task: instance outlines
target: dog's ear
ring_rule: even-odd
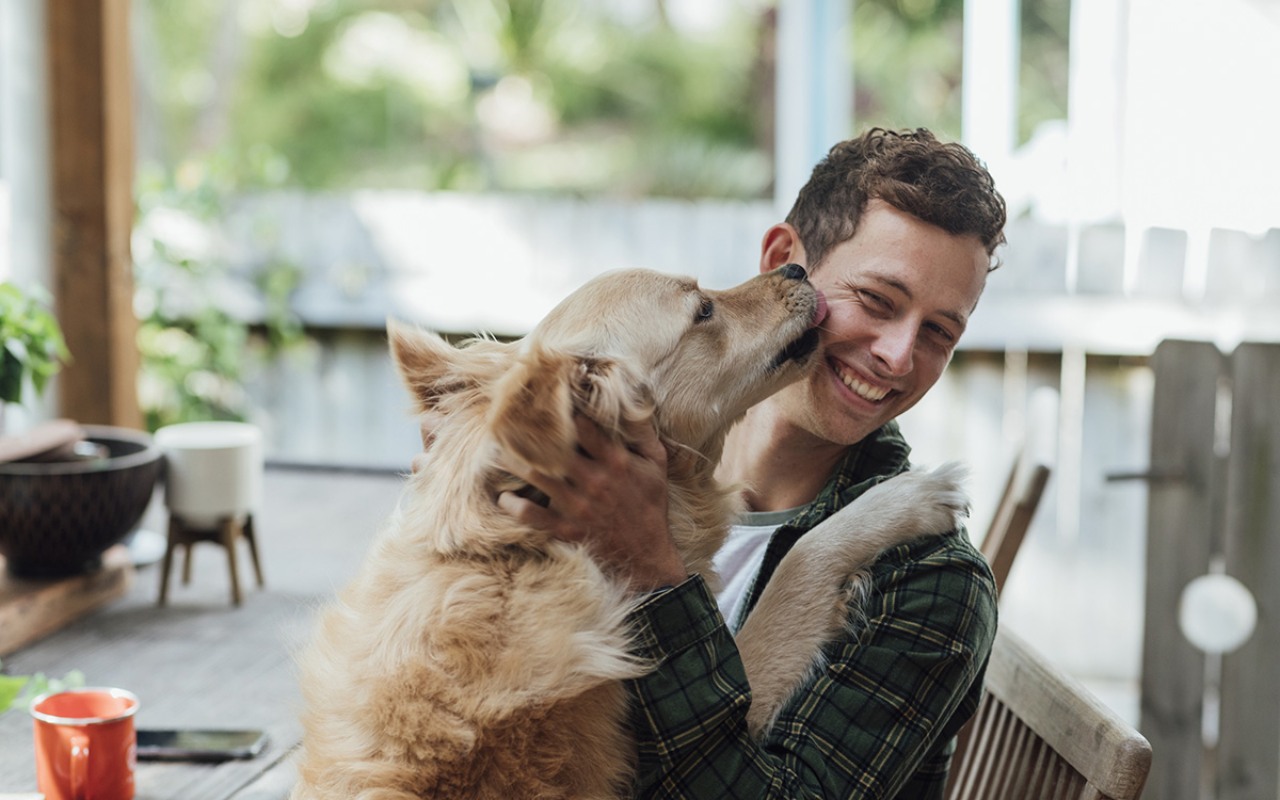
[[[507,455],[548,474],[562,474],[577,445],[573,416],[575,412],[584,414],[613,436],[621,436],[625,422],[647,418],[653,412],[645,386],[618,362],[607,359],[536,350],[524,355],[497,386],[490,417],[491,431]]]
[[[651,418],[653,413],[652,397],[647,385],[621,362],[599,358],[586,358],[579,361],[579,370],[573,387],[574,407],[598,423],[603,429],[617,437],[622,437],[629,423]]]
[[[578,359],[570,355],[538,349],[523,355],[495,386],[489,418],[490,431],[507,457],[546,473],[561,474],[576,445],[576,435],[574,431],[572,383],[578,368]],[[521,464],[511,462],[510,467],[519,468]]]
[[[388,318],[387,329],[391,355],[402,380],[413,397],[417,412],[434,411],[440,401],[446,397],[478,386],[472,354],[467,350],[457,348],[433,333]]]

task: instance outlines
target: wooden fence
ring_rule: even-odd
[[[1226,355],[1208,343],[1168,341],[1154,355],[1155,391],[1151,447],[1146,569],[1146,605],[1140,725],[1155,750],[1149,795],[1160,800],[1198,800],[1204,792],[1218,800],[1272,800],[1280,795],[1280,699],[1275,686],[1280,658],[1280,511],[1280,344],[1244,343]],[[1178,606],[1183,589],[1192,579],[1213,572],[1224,572],[1242,582],[1256,601],[1258,626],[1242,647],[1220,656],[1209,656],[1193,647],[1178,631]]]

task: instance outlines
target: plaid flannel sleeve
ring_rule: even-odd
[[[996,623],[996,594],[988,566],[961,533],[894,549],[872,566],[873,595],[863,609],[857,635],[833,643],[826,649],[827,667],[794,696],[763,743],[751,739],[744,720],[751,697],[738,653],[707,586],[697,577],[647,600],[635,614],[641,654],[658,664],[652,672],[633,682],[633,724],[640,752],[634,796],[646,798],[941,798],[953,734],[974,713]]]

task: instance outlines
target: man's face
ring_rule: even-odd
[[[793,423],[824,440],[851,445],[915,405],[940,377],[984,287],[989,258],[978,236],[954,236],[878,200],[869,201],[855,236],[832,249],[819,265],[810,265],[811,282],[826,295],[830,314],[821,326],[822,362],[802,383],[791,385],[779,397]]]

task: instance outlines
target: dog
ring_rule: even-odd
[[[670,529],[688,570],[715,582],[711,561],[740,507],[740,492],[713,478],[726,433],[749,407],[798,378],[816,361],[825,302],[798,265],[788,265],[724,291],[703,290],[691,279],[642,270],[611,272],[592,280],[560,303],[526,338],[511,343],[477,338],[458,348],[431,334],[389,321],[390,350],[419,411],[437,419],[424,464],[409,478],[400,504],[352,582],[321,615],[312,640],[299,659],[304,731],[293,798],[614,798],[626,792],[635,750],[626,727],[626,682],[650,667],[633,653],[627,619],[637,600],[595,562],[588,549],[527,528],[499,510],[495,500],[503,490],[537,494],[508,471],[521,466],[560,475],[575,449],[574,414],[584,414],[619,439],[630,424],[652,421],[669,451]],[[737,638],[753,695],[748,725],[759,734],[818,662],[820,647],[845,625],[851,576],[887,547],[930,533],[951,531],[967,505],[956,466],[910,473],[881,484],[803,538],[787,556]]]

